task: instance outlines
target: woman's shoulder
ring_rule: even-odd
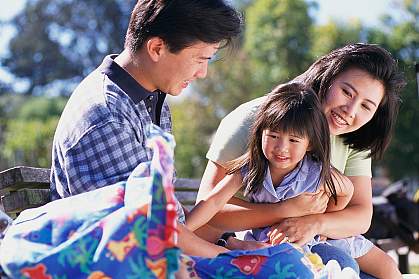
[[[240,105],[227,115],[224,117],[223,121],[228,121],[239,118],[244,119],[254,118],[254,116],[258,110],[260,105],[261,105],[266,98],[267,97],[263,96],[249,101]]]
[[[333,166],[341,172],[348,176],[355,176],[362,175],[371,176],[371,159],[369,156],[370,152],[369,150],[361,151],[352,148],[348,145],[344,143],[344,138],[337,136],[331,136],[331,162]]]

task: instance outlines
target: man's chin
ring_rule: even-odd
[[[183,92],[181,91],[177,92],[167,92],[165,93],[171,96],[177,96],[181,94]]]

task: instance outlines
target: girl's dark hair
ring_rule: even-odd
[[[172,53],[176,53],[189,46],[199,41],[206,43],[216,43],[223,42],[227,45],[232,39],[240,33],[242,25],[242,18],[238,12],[222,0],[142,0],[137,2],[132,12],[125,40],[125,48],[130,50],[131,53],[136,53],[143,45],[148,38],[156,36],[162,38]]]
[[[306,84],[312,88],[318,95],[322,103],[325,102],[328,91],[334,81],[338,75],[349,69],[354,68],[362,70],[366,72],[373,78],[381,82],[385,89],[384,96],[379,106],[372,119],[364,125],[355,131],[340,135],[344,138],[344,142],[352,148],[360,151],[365,150],[370,150],[370,156],[374,158],[381,158],[390,142],[398,112],[400,100],[399,93],[405,85],[404,77],[398,70],[397,63],[390,53],[377,45],[356,43],[358,44],[351,44],[335,50],[320,58],[310,66],[308,70],[293,80]]]
[[[245,195],[258,192],[262,189],[263,182],[268,166],[268,161],[264,155],[262,148],[262,134],[264,130],[280,131],[295,134],[299,136],[308,138],[310,149],[307,153],[314,160],[319,162],[322,166],[319,183],[324,183],[336,202],[336,190],[332,180],[330,161],[330,137],[328,124],[319,100],[315,92],[311,89],[300,83],[290,83],[277,86],[273,91],[266,95],[266,99],[263,104],[259,107],[256,119],[252,126],[249,141],[248,151],[242,156],[229,164],[227,173],[230,174],[234,173],[245,167],[248,171],[243,180],[243,185],[245,189]]]

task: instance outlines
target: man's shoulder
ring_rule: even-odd
[[[84,79],[74,91],[68,101],[59,121],[54,139],[54,144],[60,144],[62,148],[66,149],[77,144],[79,140],[91,131],[103,129],[109,123],[117,123],[122,124],[133,117],[137,117],[132,104],[125,100],[123,95],[118,92],[120,89],[116,86],[107,86],[105,81],[106,77],[97,70]]]

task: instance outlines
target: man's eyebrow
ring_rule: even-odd
[[[357,94],[359,94],[355,87],[353,87],[350,83],[346,82],[342,82],[349,87]],[[367,98],[364,100],[370,103],[376,107],[378,106],[375,102]]]

